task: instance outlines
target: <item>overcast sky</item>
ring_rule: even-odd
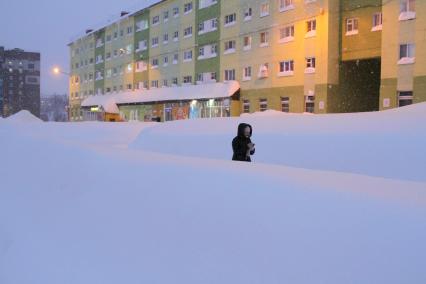
[[[62,66],[64,70],[69,71],[69,54],[67,45],[72,37],[81,33],[86,29],[106,21],[112,17],[116,16],[123,10],[136,9],[136,7],[144,7],[159,1],[155,0],[77,0],[69,1],[47,0],[0,0],[0,45],[8,49],[15,48],[21,48],[25,50],[41,52],[41,95],[50,95],[56,93],[68,93],[68,79],[64,76],[55,77],[51,72],[51,68],[55,65]]]

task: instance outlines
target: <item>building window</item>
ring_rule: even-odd
[[[294,9],[294,7],[293,0],[279,0],[279,11],[282,12],[287,11],[293,9]]]
[[[164,10],[163,15],[164,22],[167,22],[169,18],[169,11],[165,11]]]
[[[137,62],[136,63],[136,72],[142,72],[147,70],[147,63],[143,61],[139,61]]]
[[[305,97],[305,112],[310,113],[314,113],[315,109],[315,96],[310,95]]]
[[[173,37],[173,39],[175,42],[179,40],[179,31],[175,31]]]
[[[346,36],[354,35],[358,34],[358,19],[356,18],[351,18],[346,20]]]
[[[287,113],[291,112],[290,111],[290,101],[289,97],[281,97],[281,111]]]
[[[136,30],[137,32],[140,31],[148,29],[148,21],[146,20],[141,20],[143,21],[138,21],[136,24]]]
[[[184,38],[188,38],[192,36],[192,26],[185,28],[184,31]]]
[[[163,43],[166,44],[168,43],[169,36],[167,33],[163,35]]]
[[[158,80],[152,80],[151,83],[151,88],[158,88],[159,84]]]
[[[411,91],[403,91],[398,93],[398,106],[401,107],[413,104],[413,92]]]
[[[137,46],[136,52],[142,51],[147,49],[148,47],[148,45],[147,40],[143,40],[138,43],[138,48]]]
[[[413,44],[401,44],[400,46],[399,59],[398,64],[402,65],[407,64],[413,64],[415,61],[415,45]]]
[[[172,84],[173,86],[177,86],[178,84],[178,79],[179,78],[176,77],[172,78]]]
[[[243,50],[246,51],[250,50],[251,49],[252,41],[252,37],[250,36],[245,36],[243,40]]]
[[[235,69],[231,69],[229,70],[225,70],[225,74],[224,79],[225,77],[224,81],[230,81],[235,80]]]
[[[265,64],[260,65],[259,69],[258,78],[262,78],[261,79],[269,77],[269,64],[267,63],[263,63]]]
[[[133,33],[133,27],[128,27],[127,30],[127,34],[129,35]]]
[[[153,59],[152,60],[152,64],[151,69],[153,69],[158,68],[159,62],[160,61],[156,58],[155,58]]]
[[[279,64],[279,76],[290,76],[294,75],[294,62],[293,60],[290,60],[286,61],[281,61]]]
[[[373,22],[372,31],[377,31],[382,30],[382,13],[380,12],[373,14]]]
[[[248,100],[243,100],[243,112],[246,113],[250,113],[250,101]]]
[[[416,15],[415,10],[415,0],[400,0],[400,13],[399,20],[401,21],[415,19]]]
[[[184,51],[184,60],[182,61],[187,62],[192,61],[192,59],[193,55],[192,50],[186,50],[188,51]]]
[[[228,54],[233,53],[236,51],[236,41],[234,40],[230,40],[232,41],[227,41],[223,44],[225,44],[224,49],[224,54]]]
[[[316,63],[316,61],[315,57],[310,57],[306,58],[306,65],[305,74],[315,73]]]
[[[154,37],[153,39],[152,37],[152,47],[154,48],[158,46],[159,44],[159,38],[158,37]]]
[[[163,85],[164,87],[168,87],[168,80],[166,79],[163,80]]]
[[[193,7],[193,3],[191,2],[184,4],[184,14],[188,14],[188,13],[192,12]]]
[[[306,22],[307,34],[306,32],[305,38],[312,37],[316,36],[316,32],[317,24],[316,26],[316,21],[315,19]]]
[[[261,4],[260,9],[260,17],[264,17],[269,15],[269,3],[267,2],[265,2]]]
[[[267,99],[263,98],[264,99],[260,99],[259,102],[259,108],[261,112],[263,112],[267,110],[268,108],[268,103]]]
[[[290,25],[292,26],[287,26],[283,28],[280,29],[280,38],[279,42],[282,43],[289,42],[294,40],[294,25]]]
[[[179,54],[177,53],[173,55],[173,62],[171,63],[176,64],[177,64],[179,59]]]
[[[236,22],[236,13],[232,13],[234,14],[227,15],[226,14],[225,19],[224,26],[226,27],[234,25]]]
[[[183,84],[191,84],[192,82],[192,76],[184,76],[183,79]]]
[[[269,45],[268,36],[269,38],[269,33],[267,32],[261,32],[260,35],[260,47],[266,47]]]
[[[165,60],[163,62],[163,66],[167,66],[169,61],[168,59],[170,58],[167,56],[165,56],[163,60]]]
[[[252,8],[251,7],[247,8],[244,12],[244,21],[248,21],[252,19]]]
[[[243,76],[242,80],[244,81],[248,81],[251,80],[252,73],[252,69],[251,66],[250,66],[243,68]]]
[[[173,10],[173,15],[175,18],[179,16],[179,7],[174,7]]]
[[[156,17],[155,15],[152,19],[152,25],[158,25],[160,21],[160,17],[158,14]]]

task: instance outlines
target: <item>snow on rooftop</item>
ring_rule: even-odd
[[[102,106],[106,113],[119,113],[117,105],[123,104],[157,102],[163,102],[181,100],[195,100],[204,99],[225,98],[234,95],[240,88],[238,81],[230,81],[223,83],[214,83],[191,85],[175,87],[154,89],[143,91],[138,91],[126,92],[104,95],[98,95],[90,96],[82,102],[82,107]]]

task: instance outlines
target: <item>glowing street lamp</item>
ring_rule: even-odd
[[[70,75],[70,73],[63,71],[58,67],[54,67],[52,70],[55,75],[63,74],[68,75]]]

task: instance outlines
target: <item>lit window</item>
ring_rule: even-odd
[[[401,44],[400,46],[399,59],[398,64],[410,64],[414,63],[415,59],[415,45],[413,44]]]
[[[351,18],[346,20],[346,34],[347,36],[354,35],[358,34],[358,19],[356,18]]]
[[[260,17],[264,17],[269,15],[269,3],[267,2],[263,3],[262,2],[260,9]]]

